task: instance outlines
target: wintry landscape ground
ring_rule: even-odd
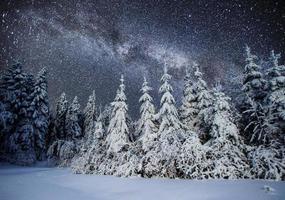
[[[285,199],[285,182],[279,181],[251,180],[193,180],[171,179],[163,179],[159,178],[147,179],[137,177],[129,178],[121,178],[112,176],[86,175],[73,174],[70,169],[64,168],[49,168],[40,166],[34,167],[20,167],[2,163],[0,166],[0,200],[28,200],[32,199],[51,200],[88,200],[129,199],[136,200],[145,199],[149,200],[154,199],[177,199],[181,200],[186,199],[202,200],[206,199],[229,200],[280,200]]]

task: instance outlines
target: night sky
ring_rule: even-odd
[[[173,76],[173,85],[175,89],[175,96],[180,98],[183,85],[183,77],[185,73],[185,67],[190,65],[194,60],[199,63],[210,86],[216,81],[220,81],[228,88],[238,81],[244,65],[244,48],[247,43],[260,58],[266,60],[269,55],[269,51],[273,49],[284,54],[285,40],[285,1],[207,1],[183,1],[173,0],[160,1],[154,0],[148,1],[144,0],[138,1],[133,0],[117,1],[101,0],[97,1],[71,0],[10,0],[0,0],[0,19],[1,23],[0,42],[0,68],[3,69],[14,60],[20,60],[24,65],[26,70],[35,74],[43,67],[47,67],[49,74],[48,80],[51,104],[64,90],[71,100],[77,94],[84,107],[88,96],[95,88],[97,95],[97,103],[104,105],[112,101],[119,83],[119,74],[124,73],[126,77],[128,103],[132,115],[136,116],[138,109],[139,90],[144,76],[149,79],[154,89],[153,94],[157,103],[159,99],[157,92],[159,85],[159,80],[165,64],[170,67],[170,72]]]

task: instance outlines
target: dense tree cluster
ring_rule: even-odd
[[[140,118],[136,121],[132,121],[128,114],[127,98],[125,92],[125,79],[121,76],[119,88],[113,102],[102,110],[97,105],[95,91],[90,95],[86,107],[81,112],[77,97],[69,104],[64,92],[58,99],[54,115],[50,115],[47,94],[46,71],[43,69],[36,78],[23,72],[20,64],[13,65],[1,79],[0,131],[1,157],[23,164],[28,164],[47,158],[50,164],[62,166],[70,166],[75,173],[100,174],[123,176],[161,177],[198,179],[219,178],[231,179],[246,178],[251,178],[285,180],[285,66],[278,63],[280,56],[272,51],[268,62],[270,66],[265,72],[259,63],[257,56],[252,54],[250,48],[246,46],[246,55],[242,86],[240,92],[242,101],[234,106],[229,96],[225,94],[221,85],[217,84],[212,88],[208,86],[198,65],[194,63],[192,67],[187,67],[184,83],[182,103],[178,110],[172,91],[171,78],[166,65],[161,80],[161,85],[158,92],[161,96],[160,106],[157,112],[150,93],[152,89],[145,77],[141,89],[140,106]]]
[[[32,164],[37,160],[41,160],[45,159],[46,147],[46,136],[48,131],[49,119],[49,109],[46,77],[47,73],[45,69],[41,70],[36,78],[35,78],[30,74],[25,73],[22,69],[22,64],[16,63],[2,75],[0,82],[0,144],[1,158],[14,163],[25,164]]]

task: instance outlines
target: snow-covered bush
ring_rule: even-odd
[[[69,166],[72,160],[72,159],[78,151],[77,146],[77,145],[74,141],[58,140],[57,139],[49,148],[47,154],[48,160],[51,166],[52,165],[65,166]]]
[[[142,158],[141,165],[141,173],[143,177],[164,177],[175,178],[179,176],[178,161],[179,156],[181,147],[185,138],[185,132],[181,129],[176,130],[164,132],[158,140],[154,142],[151,150],[147,152]]]
[[[249,155],[250,163],[251,167],[250,172],[251,172],[253,177],[256,178],[261,179],[265,179],[284,180],[285,178],[285,150],[283,146],[275,142],[272,142],[270,146],[261,145],[256,147],[251,148]]]
[[[208,153],[210,152],[211,148],[205,145],[202,145],[197,133],[193,132],[188,132],[185,134],[186,138],[181,148],[178,160],[178,167],[181,172],[183,178],[198,179],[206,179],[211,178],[211,173],[213,169],[213,165],[211,161],[212,160],[208,160]]]

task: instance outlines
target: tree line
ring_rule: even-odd
[[[280,55],[272,51],[268,60],[269,64],[268,70],[264,71],[259,64],[257,56],[252,54],[250,48],[246,47],[246,55],[242,86],[240,90],[241,100],[234,105],[229,97],[223,91],[223,87],[217,83],[213,88],[209,87],[204,79],[198,64],[194,63],[191,67],[186,69],[182,100],[182,104],[179,108],[172,93],[171,76],[165,67],[161,80],[159,91],[161,97],[160,106],[157,111],[150,93],[152,89],[145,77],[141,89],[140,106],[140,118],[136,121],[131,120],[128,114],[128,108],[126,100],[124,76],[121,76],[120,83],[114,101],[103,109],[97,106],[95,91],[90,95],[86,107],[81,111],[77,96],[69,103],[64,92],[57,100],[55,112],[51,113],[49,109],[47,89],[46,70],[41,70],[36,78],[22,70],[22,66],[18,63],[14,65],[1,77],[0,86],[0,143],[1,159],[20,164],[31,164],[39,160],[48,160],[49,164],[61,166],[70,166],[75,173],[105,174],[121,176],[129,176],[183,178],[197,179],[212,178],[225,178],[229,179],[246,178],[252,178],[284,180],[285,164],[285,66],[279,64]]]

